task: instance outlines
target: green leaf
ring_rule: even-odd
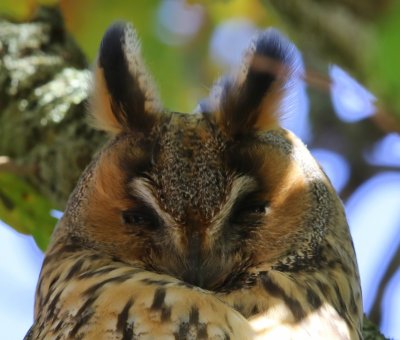
[[[55,218],[50,215],[50,211],[53,209],[53,205],[47,199],[42,196],[29,184],[24,180],[12,174],[6,173],[0,173],[0,218],[9,225],[19,232],[33,235],[36,242],[41,249],[45,250],[49,242],[52,231],[57,221]]]
[[[400,2],[393,2],[392,7],[386,11],[386,15],[382,16],[380,21],[377,26],[377,34],[375,50],[370,61],[369,74],[369,78],[373,86],[375,91],[378,95],[389,108],[397,119],[400,120],[400,76],[399,78],[400,70],[400,38],[399,34],[400,30]]]

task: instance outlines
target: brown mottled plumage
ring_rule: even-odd
[[[291,133],[279,127],[277,118],[284,85],[298,75],[299,55],[292,43],[273,29],[260,34],[248,52],[238,75],[221,79],[194,115],[163,111],[140,58],[136,35],[129,25],[117,23],[108,30],[101,44],[96,71],[91,114],[97,126],[111,133],[112,138],[82,176],[55,231],[44,262],[37,288],[34,324],[25,339],[361,339],[362,313],[361,294],[356,259],[342,205],[328,179],[302,143]]]

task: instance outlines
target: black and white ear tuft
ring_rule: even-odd
[[[162,110],[158,96],[152,81],[146,70],[140,54],[140,44],[135,31],[131,25],[123,22],[117,22],[110,26],[103,38],[101,43],[94,75],[94,85],[91,103],[91,114],[94,125],[98,128],[115,134],[124,131],[148,132],[153,125],[158,113]]]
[[[220,79],[214,86],[208,99],[199,105],[202,111],[213,113],[215,119],[220,128],[228,134],[234,136],[249,133],[253,131],[266,131],[277,125],[279,116],[279,107],[282,101],[285,86],[295,77],[301,77],[301,68],[302,63],[301,56],[294,44],[277,30],[269,29],[260,34],[245,54],[241,70],[234,76],[227,76]]]

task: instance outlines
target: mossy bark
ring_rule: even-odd
[[[85,114],[90,78],[90,73],[86,60],[79,48],[65,30],[61,15],[57,9],[47,8],[40,8],[35,18],[31,22],[15,23],[5,20],[0,20],[0,156],[8,156],[15,170],[24,169],[24,177],[54,203],[55,207],[63,207],[81,172],[91,159],[96,149],[102,144],[104,137],[85,123]]]

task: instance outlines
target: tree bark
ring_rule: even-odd
[[[104,140],[104,136],[87,125],[85,115],[90,79],[90,73],[86,60],[79,48],[65,30],[60,12],[51,8],[40,8],[35,18],[31,22],[15,23],[5,20],[0,20],[0,156],[7,157],[8,161],[0,166],[0,171],[7,171],[22,175],[43,195],[48,198],[59,208],[63,207],[80,174],[91,159],[94,152]]]

